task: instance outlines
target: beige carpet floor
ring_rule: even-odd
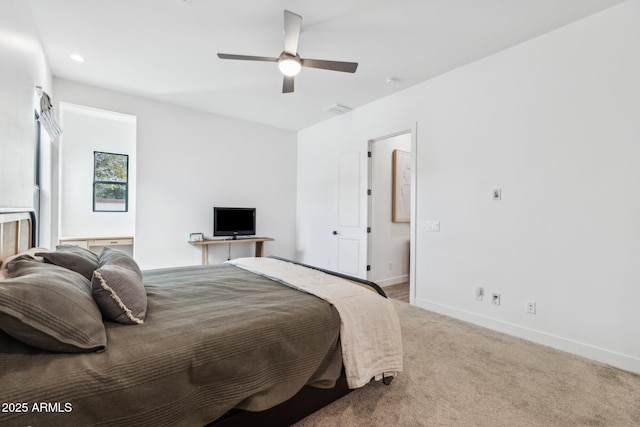
[[[402,325],[404,353],[404,370],[389,386],[373,383],[355,391],[297,423],[295,427],[324,426],[465,426],[509,427],[526,426],[623,426],[640,427],[640,376],[533,343],[420,309],[399,301],[393,301]]]

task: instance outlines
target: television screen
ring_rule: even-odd
[[[214,236],[247,236],[256,234],[256,208],[226,207],[214,207],[213,216]]]

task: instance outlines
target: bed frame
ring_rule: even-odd
[[[335,387],[331,389],[319,389],[308,386],[304,386],[298,393],[288,400],[276,406],[264,411],[256,412],[252,412],[234,409],[229,412],[212,423],[209,424],[205,427],[243,427],[266,426],[289,426],[338,399],[353,391],[347,387],[346,379],[344,373],[338,380]]]
[[[306,386],[290,399],[274,407],[264,411],[255,412],[233,409],[218,419],[207,425],[207,427],[231,427],[265,425],[274,426],[289,426],[334,401],[353,391],[348,388],[346,378],[343,370],[343,374],[338,380],[334,388],[328,389],[322,389]],[[36,218],[33,210],[27,209],[12,209],[0,208],[0,260],[18,253],[23,252],[34,246],[35,241]],[[312,268],[369,286],[386,298],[384,291],[375,283],[307,265],[300,264],[307,267]],[[389,385],[391,378],[384,378],[383,382]],[[275,258],[292,262],[283,258],[272,256]]]
[[[0,260],[12,255],[25,251],[34,245],[35,239],[35,228],[33,225],[35,222],[35,216],[33,210],[11,210],[0,207]]]

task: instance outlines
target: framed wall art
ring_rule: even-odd
[[[410,222],[411,206],[411,153],[396,149],[392,155],[392,222]]]

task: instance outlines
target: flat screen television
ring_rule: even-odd
[[[213,220],[214,236],[229,236],[234,239],[240,236],[252,236],[256,234],[256,208],[228,207],[213,207]]]

